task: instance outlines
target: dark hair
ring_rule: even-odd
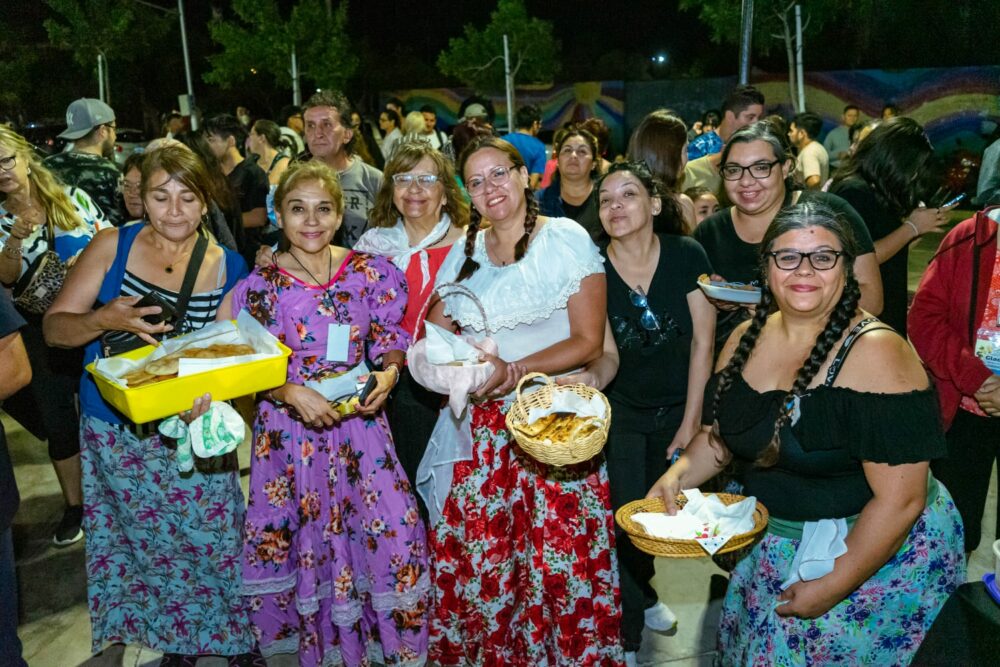
[[[810,139],[815,140],[819,135],[822,130],[822,119],[816,114],[808,111],[797,114],[792,121],[798,129],[804,130]]]
[[[506,154],[512,163],[512,169],[525,169],[526,165],[519,152],[508,142],[491,135],[477,137],[468,144],[459,156],[458,169],[464,180],[468,180],[464,170],[469,159],[478,151],[491,148]],[[481,213],[473,205],[467,230],[464,252],[466,258],[456,279],[459,282],[469,277],[479,268],[479,264],[472,257],[479,228],[482,221]],[[530,187],[526,186],[524,192],[526,207],[526,215],[524,225],[524,233],[515,245],[514,262],[520,261],[526,253],[530,236],[534,229],[539,213],[539,206]]]
[[[399,114],[393,109],[386,108],[380,112],[388,117],[387,118],[393,122],[395,128],[400,128],[402,124],[402,120]]]
[[[141,173],[143,160],[146,154],[134,152],[127,156],[123,164],[121,171],[122,176],[123,176],[133,169],[139,169]]]
[[[789,125],[785,118],[779,114],[771,114],[762,119],[763,120],[771,124],[776,134],[780,136],[785,144],[788,152],[791,153],[791,146],[790,141],[788,138]]]
[[[405,108],[403,101],[399,97],[393,96],[387,99],[385,103],[386,107],[391,104],[398,108],[402,112]]]
[[[348,99],[341,91],[331,90],[319,90],[311,96],[302,107],[303,114],[312,108],[323,107],[330,107],[337,110],[341,126],[352,131],[352,138],[342,146],[348,155],[353,154],[355,143],[358,138],[351,125],[351,115],[355,112]]]
[[[424,104],[426,105],[421,106],[419,110],[422,113],[433,113],[436,117],[437,113],[433,106],[429,104]]]
[[[808,201],[783,209],[771,222],[761,244],[761,275],[765,277],[762,289],[762,298],[748,327],[741,337],[733,355],[720,375],[712,403],[713,425],[710,439],[714,444],[720,442],[718,415],[721,400],[740,374],[753,351],[759,336],[769,316],[773,297],[766,280],[770,252],[776,239],[790,231],[812,227],[820,227],[832,233],[841,243],[843,255],[840,264],[845,275],[845,285],[839,301],[833,310],[823,330],[817,337],[811,352],[798,371],[792,387],[783,398],[781,410],[774,424],[771,441],[759,455],[755,464],[761,467],[771,467],[777,462],[780,451],[780,431],[792,418],[798,397],[802,396],[807,388],[856,313],[860,296],[860,288],[853,272],[853,261],[859,249],[850,225],[838,214],[824,205]]]
[[[183,184],[195,194],[203,205],[207,207],[213,196],[211,180],[205,165],[193,151],[183,146],[169,143],[146,154],[142,162],[141,173],[141,193],[144,199],[151,185],[149,181],[152,175],[158,170],[166,172],[169,178]]]
[[[252,126],[252,130],[259,136],[263,136],[271,147],[279,150],[283,147],[282,142],[282,134],[278,125],[274,122],[269,120],[262,119],[255,122]]]
[[[709,124],[717,128],[721,121],[721,118],[719,112],[712,110],[708,110],[703,114],[702,119],[702,124]]]
[[[853,144],[859,132],[865,128],[870,123],[879,124],[881,120],[873,121],[867,121],[859,120],[851,126],[848,130],[849,141]]]
[[[890,111],[893,115],[893,117],[898,116],[900,111],[898,106],[893,103],[888,103],[883,107],[880,115],[883,117],[886,111]]]
[[[218,205],[232,225],[241,210],[236,195],[223,172],[221,165],[201,132],[185,131],[178,134],[173,138],[188,147],[204,164],[210,183],[210,197]]]
[[[599,191],[605,180],[614,173],[627,172],[635,176],[645,188],[648,195],[652,198],[659,198],[661,202],[661,212],[653,217],[653,229],[655,233],[665,233],[677,235],[686,235],[686,228],[681,211],[674,198],[673,194],[667,190],[646,163],[642,161],[627,160],[619,162],[612,163],[605,174],[600,178],[595,187]]]
[[[494,131],[482,119],[473,118],[460,121],[452,130],[451,147],[456,162],[466,148],[474,139],[484,136],[494,136]]]
[[[531,128],[536,121],[540,122],[542,117],[539,107],[530,104],[522,106],[518,109],[515,118],[515,124],[516,128]]]
[[[853,110],[858,111],[860,114],[860,108],[853,104],[848,104],[843,108],[843,112],[842,113],[846,114],[848,111]]]
[[[301,116],[303,112],[302,108],[296,105],[287,105],[282,107],[279,113],[278,118],[283,124],[287,125],[288,119],[294,116]]]
[[[456,179],[453,165],[443,154],[424,141],[402,142],[385,166],[382,186],[376,195],[374,205],[369,214],[369,224],[374,227],[392,227],[402,215],[395,205],[393,176],[410,170],[425,157],[429,158],[434,164],[437,170],[438,181],[443,186],[445,198],[443,210],[448,213],[453,225],[459,227],[467,226],[469,219],[469,205]]]
[[[770,120],[762,120],[737,130],[726,143],[721,153],[720,170],[727,162],[733,145],[744,143],[750,143],[756,141],[762,141],[770,145],[776,159],[783,163],[790,160],[795,164],[786,133],[780,133]],[[795,189],[794,170],[790,169],[789,174],[784,181],[786,192],[786,197]]]
[[[646,163],[668,192],[675,193],[680,190],[683,175],[682,152],[687,141],[687,128],[681,119],[661,109],[648,113],[632,133],[627,150],[627,159]]]
[[[764,105],[765,101],[764,95],[755,87],[747,85],[741,85],[733,89],[723,102],[721,109],[721,115],[724,116],[727,111],[731,112],[735,115],[738,115],[751,106],[756,105]]]
[[[917,207],[923,198],[922,183],[919,177],[933,154],[932,145],[920,124],[910,118],[897,116],[882,122],[866,137],[859,143],[854,153],[836,173],[833,185],[852,177],[861,179],[871,187],[882,205],[895,217],[901,218]]]
[[[685,190],[684,194],[689,197],[692,201],[696,201],[699,198],[706,195],[711,195],[717,198],[716,192],[704,186],[695,186]]]
[[[606,154],[610,138],[610,130],[607,125],[601,118],[594,116],[582,121],[578,126],[579,128],[587,131],[594,136],[597,141],[597,157],[602,157]]]
[[[246,130],[237,118],[229,114],[220,114],[206,120],[204,131],[207,135],[214,135],[226,139],[233,136],[236,147],[241,152],[247,136]]]
[[[571,137],[577,136],[584,140],[590,149],[592,154],[591,178],[599,171],[599,162],[598,143],[596,137],[586,130],[578,126],[574,126],[557,136],[553,145],[553,152],[558,162],[558,156],[564,145]]]

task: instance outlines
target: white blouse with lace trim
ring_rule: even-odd
[[[445,313],[467,330],[490,334],[499,345],[501,358],[512,359],[521,358],[569,337],[568,299],[580,290],[581,281],[591,274],[604,273],[603,259],[587,232],[576,222],[567,218],[549,218],[531,241],[525,255],[520,261],[506,266],[497,266],[489,259],[485,245],[485,232],[480,231],[475,241],[473,257],[480,265],[475,274],[460,283],[478,295],[488,317],[485,323],[478,308],[468,297],[456,294],[445,298]],[[437,274],[436,285],[453,282],[465,260],[464,243],[459,242],[454,246]]]

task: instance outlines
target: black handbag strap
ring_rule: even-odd
[[[198,237],[185,273],[181,289],[176,302],[177,317],[176,321],[178,329],[185,319],[189,301],[203,260],[209,243],[207,237],[199,233]]]

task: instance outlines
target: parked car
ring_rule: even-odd
[[[125,161],[131,154],[144,151],[145,147],[149,140],[144,132],[140,130],[128,128],[118,128],[116,132],[117,137],[113,159],[120,168],[124,166]]]

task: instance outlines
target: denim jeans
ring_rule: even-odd
[[[17,585],[12,537],[12,531],[9,527],[0,532],[0,667],[27,667],[27,663],[21,657],[21,643],[17,635],[18,616]]]

